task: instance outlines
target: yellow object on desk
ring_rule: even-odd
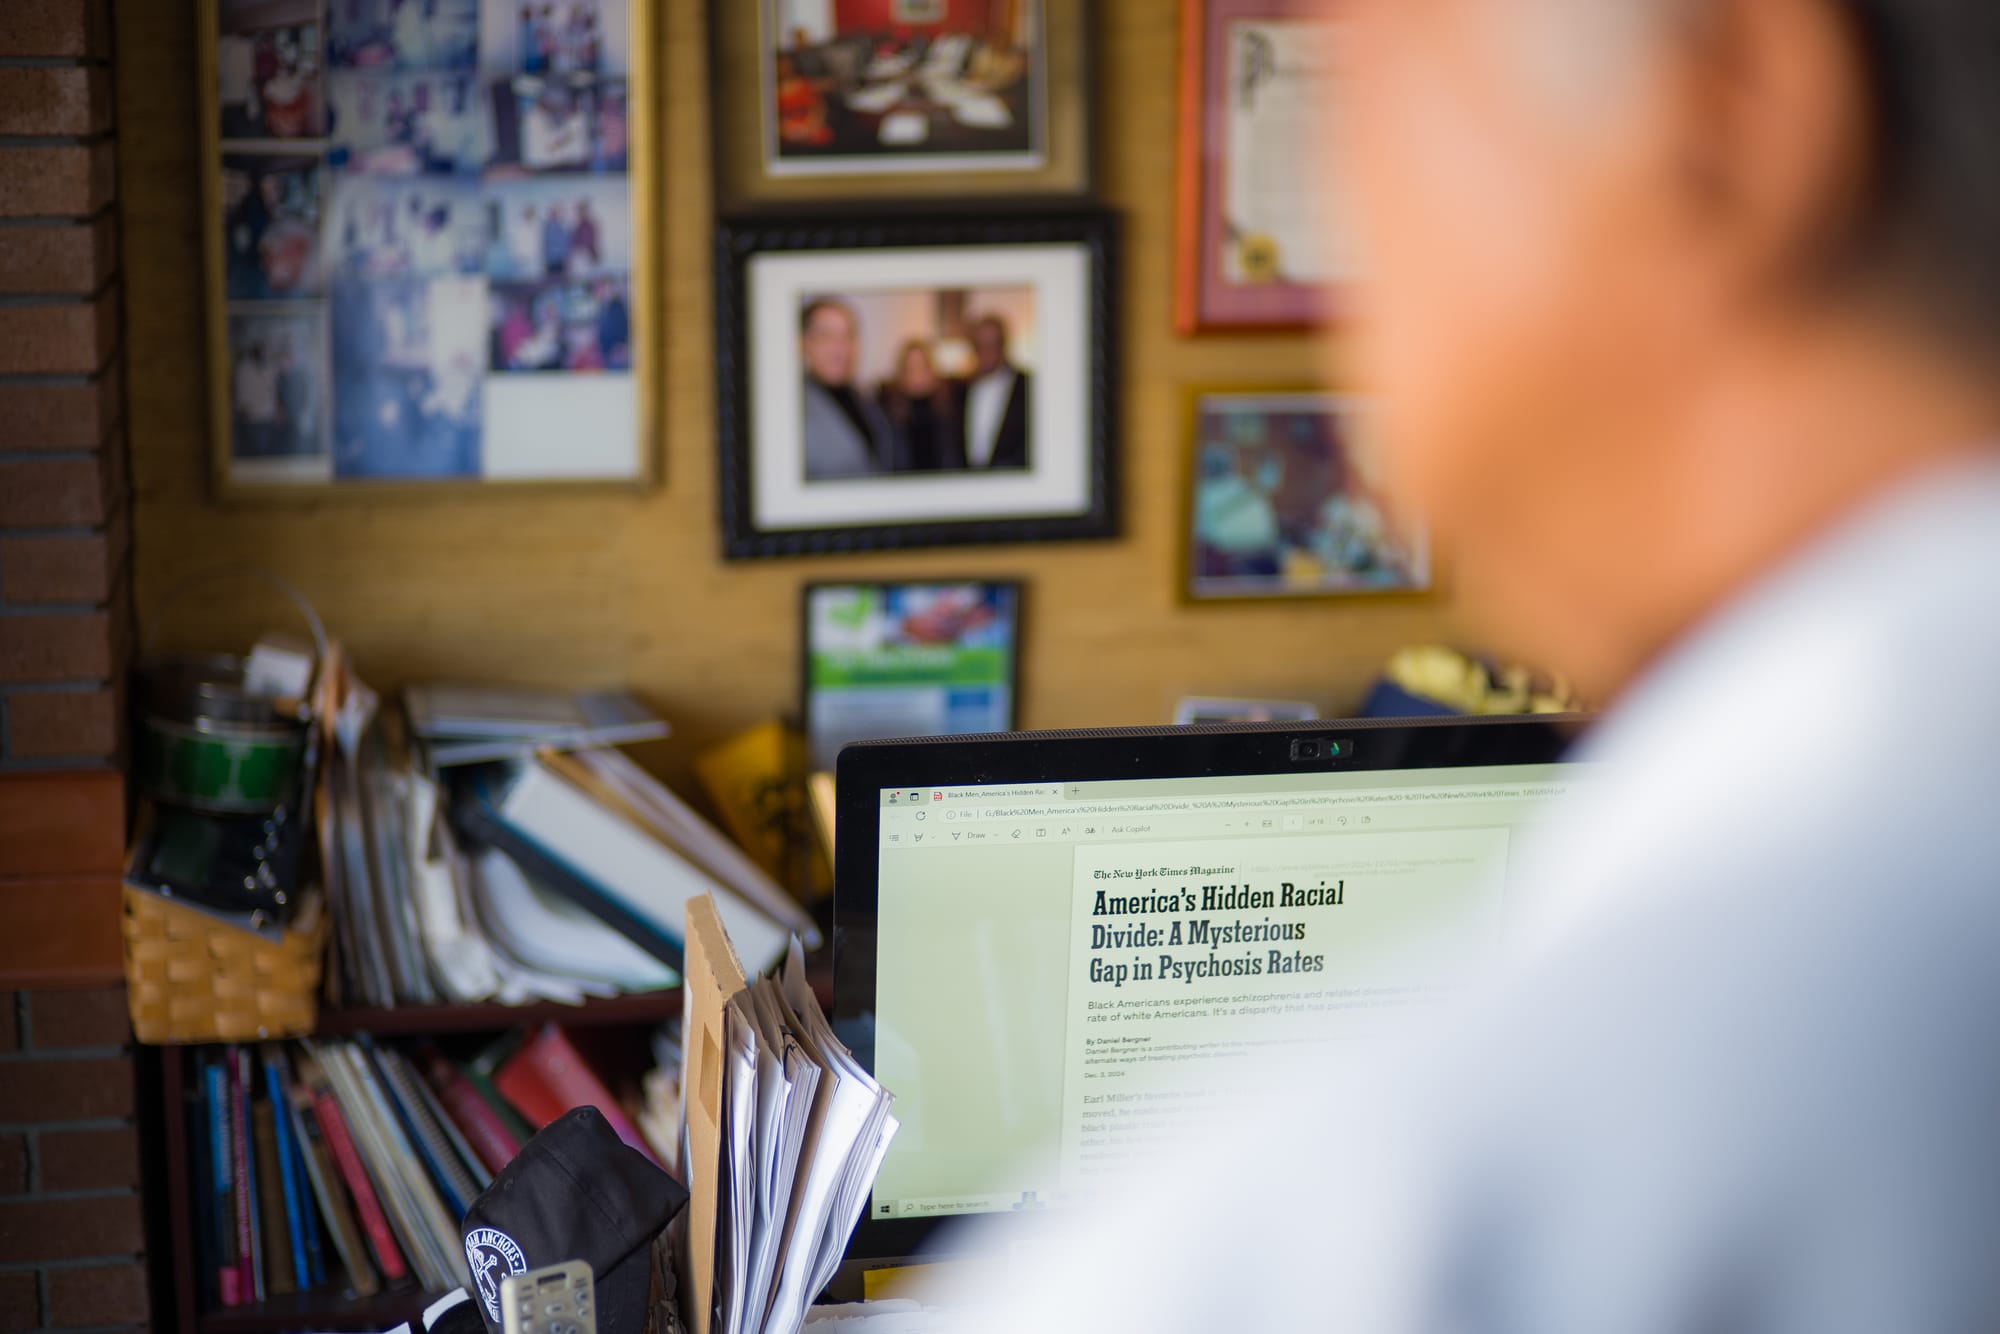
[[[1566,682],[1557,677],[1538,682],[1525,667],[1511,666],[1494,669],[1453,649],[1440,646],[1413,646],[1396,652],[1383,674],[1400,689],[1468,715],[1500,715],[1574,712],[1582,707]]]
[[[867,1270],[862,1275],[864,1301],[876,1301],[917,1296],[923,1289],[951,1281],[953,1277],[982,1267],[973,1262],[944,1261],[930,1263],[899,1265]]]
[[[803,737],[780,721],[774,720],[748,730],[702,753],[695,761],[696,771],[719,812],[724,828],[765,872],[807,902],[831,892],[831,868],[816,852],[806,785],[806,751]]]

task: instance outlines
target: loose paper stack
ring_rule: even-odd
[[[709,899],[688,903],[687,1108],[690,1152],[689,1325],[694,1334],[797,1334],[812,1301],[833,1277],[898,1123],[889,1111],[893,1099],[836,1039],[805,979],[801,950],[794,941],[780,975],[746,982]]]

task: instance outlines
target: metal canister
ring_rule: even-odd
[[[308,722],[280,711],[275,701],[244,690],[244,659],[228,655],[165,657],[141,668],[137,770],[143,792],[159,801],[213,813],[236,814],[268,811],[296,796],[306,750]]]

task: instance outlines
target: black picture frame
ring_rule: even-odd
[[[1005,593],[1008,598],[1011,634],[1005,652],[1007,697],[1005,717],[994,731],[1012,732],[1018,729],[1021,711],[1023,647],[1026,623],[1026,582],[1018,577],[968,575],[957,577],[815,579],[802,584],[799,603],[799,721],[810,758],[818,738],[817,695],[812,677],[814,661],[813,602],[816,595],[827,590],[866,588],[881,591],[966,586]],[[809,768],[821,768],[809,759]]]
[[[1117,218],[1106,210],[1015,217],[723,221],[715,236],[719,496],[723,552],[726,559],[790,557],[958,545],[1107,539],[1118,535],[1117,403]],[[959,517],[888,517],[878,520],[776,524],[758,512],[759,426],[753,392],[758,376],[751,268],[758,256],[862,256],[894,260],[893,251],[924,252],[923,263],[953,267],[953,281],[976,290],[982,249],[993,255],[1075,256],[1085,267],[1069,312],[1085,326],[1063,334],[1080,347],[1079,364],[1065,369],[1087,401],[1070,407],[1084,437],[1068,450],[1066,485],[1082,487],[1081,503],[1053,511],[1024,510]],[[1055,310],[1037,318],[1053,331],[1067,317]],[[787,337],[796,356],[798,330],[795,321]],[[965,250],[962,263],[939,251]],[[888,486],[908,486],[905,476],[888,480]],[[913,287],[940,286],[913,279]],[[774,423],[782,414],[766,405]]]

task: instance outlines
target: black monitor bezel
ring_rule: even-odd
[[[841,750],[837,765],[835,888],[831,937],[834,1025],[866,1070],[874,1071],[875,932],[878,902],[880,796],[884,790],[1014,783],[1285,775],[1553,763],[1565,760],[1589,719],[1574,715],[1218,724],[1014,733],[854,743]],[[909,1256],[925,1248],[941,1225],[957,1219],[875,1219],[872,1194],[847,1250],[850,1262]],[[1296,739],[1321,740],[1322,759],[1304,761],[1294,758]]]

